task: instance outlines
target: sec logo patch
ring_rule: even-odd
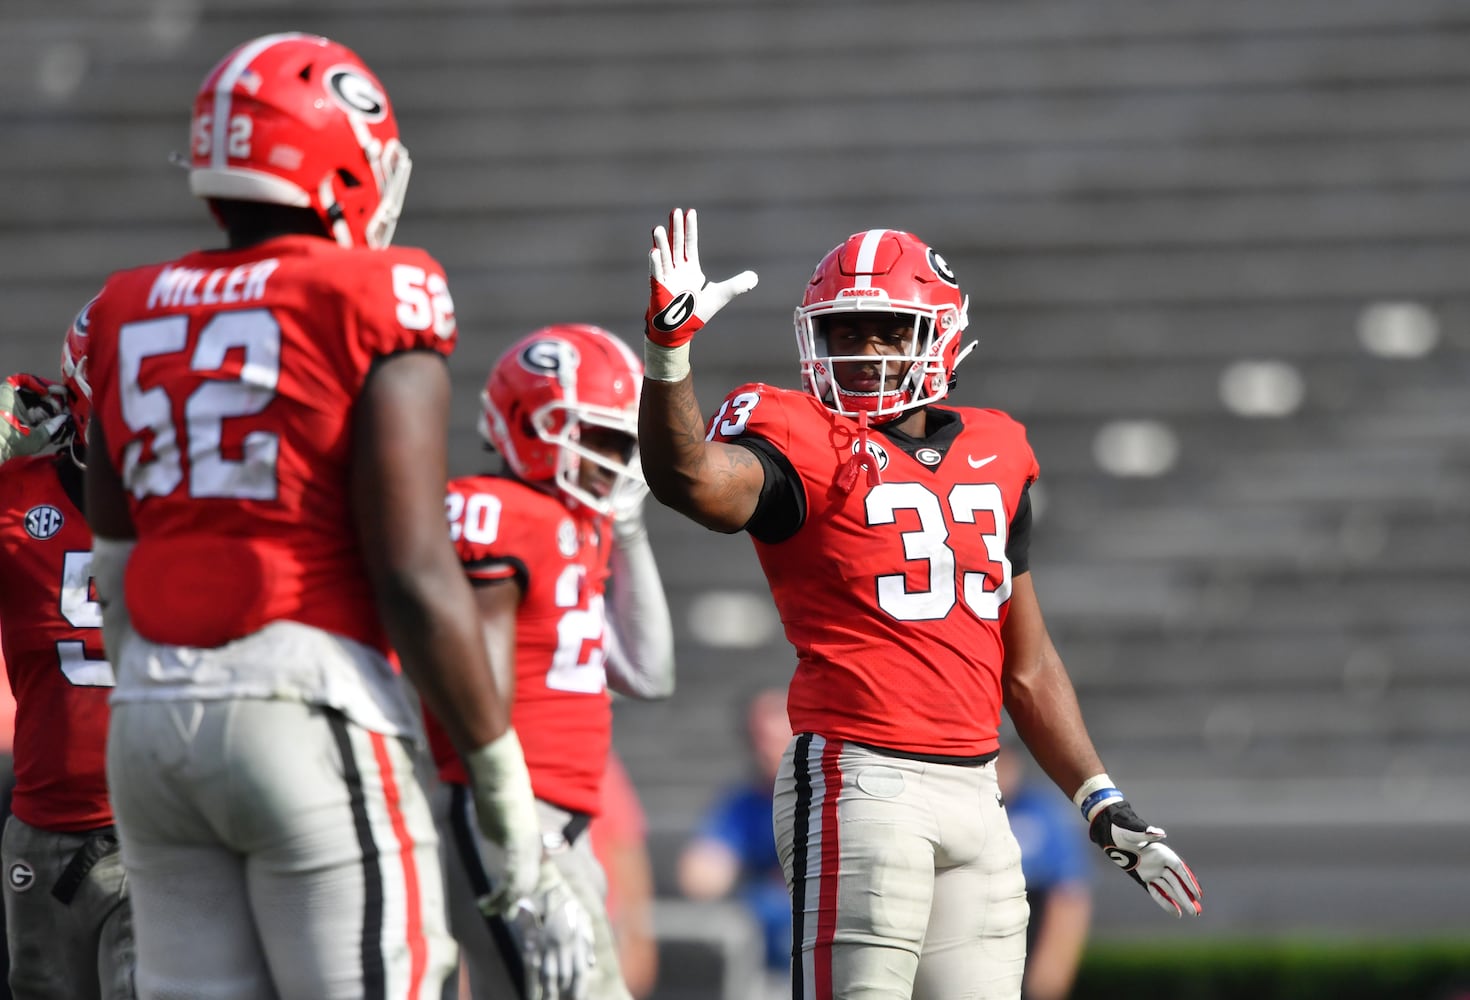
[[[32,868],[25,861],[17,861],[7,870],[7,883],[14,892],[24,892],[30,889],[35,881],[35,874]]]
[[[64,522],[64,517],[59,509],[49,504],[43,504],[32,508],[25,514],[24,525],[27,532],[34,539],[45,540],[55,536],[60,530]]]
[[[566,558],[570,558],[576,555],[579,549],[580,542],[576,524],[569,518],[563,520],[558,527],[557,534],[557,543],[560,553]]]

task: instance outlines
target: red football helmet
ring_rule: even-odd
[[[865,411],[877,423],[885,422],[904,412],[945,398],[960,357],[960,338],[967,325],[967,302],[948,264],[940,254],[909,232],[876,229],[853,235],[829,252],[815,269],[794,319],[804,385],[825,405],[849,416]],[[903,375],[896,389],[888,390],[886,377],[879,391],[859,392],[842,388],[834,374],[833,364],[874,359],[860,356],[834,356],[827,347],[823,319],[836,313],[879,312],[911,316],[914,334],[905,354],[882,356],[884,377],[896,368]]]
[[[643,364],[622,340],[599,326],[565,323],[536,330],[510,347],[494,365],[482,396],[483,411],[479,423],[480,436],[503,457],[517,476],[529,482],[553,482],[571,506],[581,505],[597,513],[617,515],[635,508],[646,491],[636,450],[638,404],[643,374]],[[580,444],[584,426],[605,428],[627,435],[633,442],[625,461],[618,461]],[[592,462],[613,474],[613,486],[608,496],[594,495],[579,483],[580,462]]]
[[[265,202],[313,209],[340,245],[380,248],[390,245],[412,168],[385,91],[375,76],[351,50],[324,37],[290,32],[260,37],[236,48],[206,76],[195,99],[191,128],[190,192],[202,198]]]
[[[95,296],[81,310],[74,319],[66,334],[61,351],[60,370],[62,381],[67,390],[68,403],[76,428],[73,451],[74,457],[85,450],[85,434],[91,411],[91,390],[87,372],[90,309],[96,300]]]

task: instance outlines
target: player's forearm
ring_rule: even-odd
[[[671,618],[661,579],[646,530],[639,517],[635,530],[623,530],[621,525],[614,528],[615,543],[611,555],[611,621],[615,642],[608,659],[608,683],[618,693],[645,700],[670,697],[674,690],[674,648]]]
[[[1059,662],[1053,667],[1044,667],[1024,681],[1013,682],[1007,686],[1005,706],[1018,735],[1040,767],[1062,791],[1070,797],[1086,779],[1105,770],[1087,731],[1073,688]]]
[[[675,382],[645,378],[639,413],[639,449],[643,471],[651,492],[661,502],[684,512],[699,491],[705,464],[705,425],[693,387],[692,376]]]
[[[639,441],[643,471],[652,493],[660,502],[712,530],[730,533],[742,530],[755,512],[763,488],[765,472],[756,456],[745,447],[706,440],[705,424],[689,378],[672,383],[646,378],[639,413]]]
[[[457,562],[445,569],[386,573],[379,583],[378,595],[385,625],[408,678],[445,729],[455,747],[464,754],[491,742],[504,733],[509,723],[508,702],[500,696],[486,658],[472,595]]]

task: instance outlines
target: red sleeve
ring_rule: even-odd
[[[524,592],[529,590],[531,577],[539,565],[546,561],[546,539],[560,538],[559,527],[570,520],[565,509],[558,501],[505,478],[489,476],[471,476],[450,481],[446,498],[446,510],[452,540],[467,575],[474,581],[490,582],[513,578],[518,580]]]
[[[449,355],[457,342],[457,328],[454,307],[442,266],[425,251],[404,246],[360,255],[356,286],[352,291],[357,330],[357,348],[369,357],[381,357],[408,350],[425,349]]]
[[[748,433],[763,437],[784,454],[789,453],[791,432],[789,417],[785,410],[784,397],[789,390],[783,390],[761,383],[747,383],[731,391],[707,425],[709,440],[731,442]]]

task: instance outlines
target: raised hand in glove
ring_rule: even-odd
[[[53,453],[69,442],[71,427],[64,386],[30,374],[19,373],[10,376],[0,383],[0,464],[12,458]]]
[[[543,851],[539,822],[529,776],[517,735],[513,729],[507,729],[499,738],[467,755],[464,760],[470,780],[477,821],[481,833],[499,850],[487,852],[486,863],[490,870],[491,893],[477,902],[486,914],[509,914],[518,901],[532,897],[539,882]]]
[[[543,861],[537,886],[533,898],[520,900],[506,917],[521,951],[530,1000],[582,1000],[586,995],[590,980],[589,970],[595,963],[594,935],[591,918],[551,861]]]
[[[759,280],[755,272],[747,270],[723,281],[712,283],[707,280],[699,264],[697,218],[694,208],[687,211],[675,208],[670,213],[668,230],[658,225],[653,231],[653,247],[650,252],[650,301],[646,316],[646,333],[649,340],[664,349],[684,346],[706,322],[735,297],[754,288]]]
[[[1177,917],[1187,913],[1194,917],[1201,913],[1202,890],[1191,869],[1174,850],[1162,843],[1166,835],[1162,828],[1146,824],[1138,817],[1127,800],[1120,798],[1107,805],[1093,816],[1089,830],[1091,839],[1100,846],[1111,861],[1147,890],[1150,895],[1161,908]]]

